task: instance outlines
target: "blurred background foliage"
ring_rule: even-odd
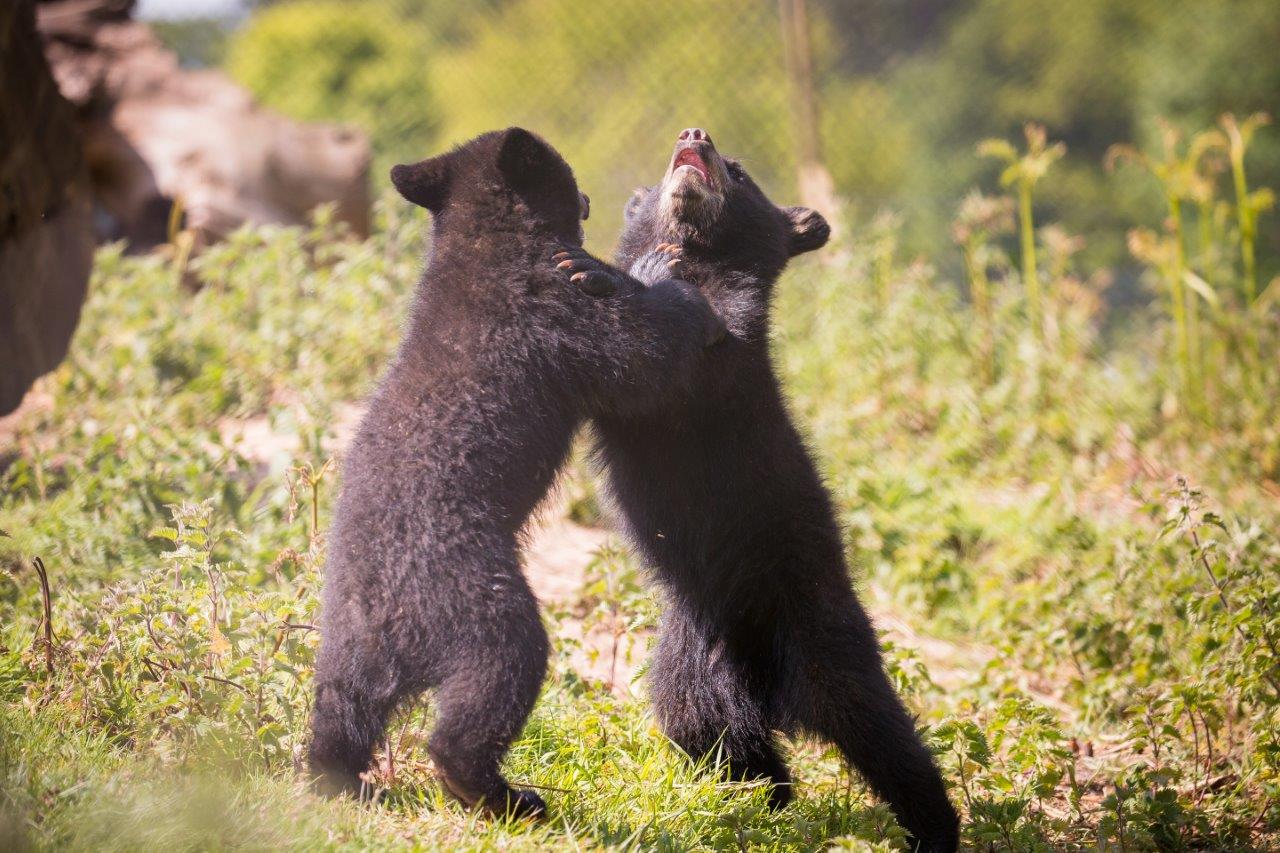
[[[398,25],[378,4],[306,0],[278,5],[260,13],[230,43],[225,62],[234,77],[246,83],[264,103],[296,118],[307,120],[336,120],[353,124],[368,132],[381,151],[402,150],[434,140],[440,125],[441,110],[435,102],[423,62],[435,46],[424,27]]]
[[[298,118],[351,121],[371,132],[378,153],[377,180],[392,162],[422,157],[490,128],[519,123],[542,132],[567,155],[596,206],[588,237],[603,250],[619,227],[617,212],[635,186],[655,180],[675,132],[687,125],[706,125],[727,152],[743,157],[768,190],[781,199],[795,194],[797,136],[792,92],[785,72],[779,6],[774,0],[717,0],[603,4],[585,0],[276,0],[256,3],[236,22],[166,23],[161,31],[189,62],[222,63],[266,103]],[[1157,145],[1159,116],[1192,133],[1230,109],[1239,115],[1280,110],[1280,7],[1271,0],[861,0],[809,0],[823,158],[839,192],[866,220],[885,207],[903,213],[907,249],[931,253],[948,244],[947,226],[967,188],[995,177],[997,165],[974,156],[974,144],[988,136],[1014,137],[1028,119],[1045,123],[1050,137],[1067,143],[1067,157],[1038,193],[1037,214],[1085,237],[1088,263],[1124,262],[1124,227],[1160,215],[1162,201],[1156,188],[1137,174],[1106,175],[1102,160],[1110,144]],[[1280,184],[1280,135],[1262,134],[1250,152],[1251,184]],[[1263,223],[1260,243],[1280,249],[1276,225]],[[207,39],[192,36],[203,25]]]

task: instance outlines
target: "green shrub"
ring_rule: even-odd
[[[231,75],[250,89],[263,103],[298,119],[348,122],[370,133],[375,149],[384,158],[420,158],[432,146],[441,118],[428,69],[432,46],[428,31],[419,22],[405,27],[384,3],[334,0],[292,0],[257,11],[246,26],[236,32],[228,47],[226,65]]]

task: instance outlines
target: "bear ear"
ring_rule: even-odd
[[[497,168],[508,184],[519,193],[524,194],[563,179],[563,174],[567,169],[562,159],[546,142],[523,128],[513,127],[503,132],[497,155]]]
[[[405,199],[427,209],[433,213],[438,213],[443,208],[448,192],[451,172],[448,154],[415,163],[398,165],[392,167],[390,175],[393,185]]]
[[[782,212],[789,222],[789,253],[792,257],[821,248],[826,244],[830,236],[830,227],[823,215],[810,208],[797,206],[784,208]]]
[[[630,222],[641,208],[651,188],[642,187],[636,188],[624,206],[624,222]]]

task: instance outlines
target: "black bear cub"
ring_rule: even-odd
[[[576,428],[588,415],[639,410],[679,385],[723,328],[695,288],[671,279],[649,287],[592,258],[580,248],[586,203],[567,164],[548,144],[526,131],[517,128],[482,135],[448,154],[391,171],[400,194],[433,212],[433,246],[397,356],[374,393],[344,465],[344,481],[329,542],[309,760],[322,791],[356,791],[395,704],[425,689],[436,688],[437,722],[427,748],[449,793],[493,813],[538,815],[546,808],[536,793],[511,788],[500,773],[500,762],[527,719],[545,674],[548,642],[518,557],[518,534],[564,461]]]
[[[934,761],[883,670],[876,634],[851,585],[835,513],[817,470],[789,416],[767,349],[772,289],[790,257],[824,246],[830,233],[823,216],[806,208],[777,208],[738,163],[720,155],[705,132],[694,127],[681,133],[661,185],[640,191],[629,205],[617,261],[624,269],[656,248],[676,253],[681,278],[699,287],[730,330],[725,340],[696,363],[690,389],[645,412],[609,413],[594,420],[609,484],[630,536],[664,589],[665,608],[649,686],[659,724],[670,738],[692,756],[721,752],[735,777],[771,779],[775,806],[790,799],[790,776],[775,743],[774,733],[804,731],[832,741],[895,813],[923,850],[952,850],[958,844],[958,820]]]

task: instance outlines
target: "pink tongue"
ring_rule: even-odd
[[[695,152],[686,149],[678,154],[676,160],[676,168],[687,165],[692,167],[698,171],[704,179],[708,176],[705,164],[702,160]]]

